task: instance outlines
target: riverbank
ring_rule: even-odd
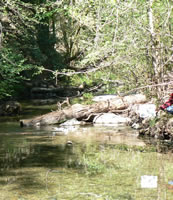
[[[130,109],[124,110],[120,110],[120,112],[116,111],[117,113],[111,115],[111,113],[103,114],[105,113],[95,113],[97,112],[92,113],[93,117],[90,114],[90,118],[87,116],[84,117],[89,119],[91,124],[91,118],[95,122],[99,123],[99,125],[105,125],[110,123],[112,125],[118,126],[122,123],[127,124],[134,129],[135,129],[139,136],[145,136],[150,137],[155,139],[164,140],[171,142],[173,139],[173,116],[170,114],[163,111],[156,112],[156,105],[149,103],[150,104],[146,103],[142,104],[134,105]],[[53,111],[57,112],[55,111],[59,108],[57,104],[51,104],[55,102],[45,101],[45,99],[42,105],[39,100],[33,100],[29,102],[20,102],[21,107],[22,105],[22,110],[20,114],[16,116],[10,116],[12,117],[5,116],[0,118],[0,121],[12,121],[14,120],[19,121],[22,119],[31,119],[36,116],[44,115],[48,113],[52,116]],[[100,100],[102,103],[105,98],[107,103],[113,99],[119,98],[115,95],[101,95],[103,96],[93,97],[94,101],[98,101],[97,102],[100,107]],[[149,117],[145,116],[148,111]],[[82,121],[81,124],[85,124]],[[64,108],[68,108],[67,104],[66,107]],[[78,106],[79,111],[80,106]],[[140,113],[142,109],[142,113]]]
[[[159,111],[156,117],[151,119],[139,121],[138,132],[140,136],[146,136],[162,140],[164,140],[172,142],[173,140],[173,115],[168,113],[164,111]]]

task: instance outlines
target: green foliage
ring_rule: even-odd
[[[158,121],[158,118],[156,117],[154,118],[149,121],[149,125],[152,127],[154,127]]]
[[[90,104],[94,101],[92,101],[93,97],[92,93],[84,93],[83,96],[84,104]]]
[[[1,81],[0,83],[1,87],[0,94],[0,99],[7,97],[14,96],[15,96],[16,92],[15,90],[18,86],[19,89],[20,82],[27,79],[27,77],[22,75],[23,71],[24,72],[26,73],[28,70],[32,70],[37,69],[37,66],[35,65],[28,64],[22,53],[23,52],[17,51],[18,49],[14,47],[13,48],[9,47],[5,47],[1,50],[0,61],[0,72],[1,78],[0,76]]]
[[[95,0],[97,1],[77,1],[75,5],[77,7],[71,7],[70,14],[83,25],[78,46],[84,50],[83,58],[79,61],[78,60],[76,67],[80,68],[81,67],[86,68],[89,66],[95,68],[99,68],[103,78],[105,77],[104,71],[109,72],[115,75],[116,79],[122,80],[125,84],[124,90],[129,90],[138,87],[141,85],[151,84],[154,79],[153,52],[150,43],[150,37],[148,17],[148,4],[144,1],[101,1]],[[158,1],[153,4],[154,16],[153,22],[154,24],[156,34],[160,37],[159,41],[160,49],[159,55],[162,55],[159,62],[164,66],[164,72],[168,69],[169,65],[162,63],[170,63],[169,60],[172,51],[168,50],[171,46],[171,29],[169,28],[171,25],[171,17],[169,17],[168,11],[171,3],[166,1]],[[158,69],[160,64],[157,65]],[[166,54],[167,50],[169,54]],[[167,61],[164,61],[165,57]]]
[[[83,75],[73,75],[75,76],[71,77],[71,84],[75,86],[78,86],[84,83],[85,81],[86,85],[91,86],[93,82],[93,78],[92,80],[91,76]]]
[[[55,37],[54,33],[50,33],[49,28],[49,21],[53,15],[57,11],[53,9],[49,11],[48,7],[52,5],[51,3],[40,4],[41,1],[37,1],[35,0],[31,3],[27,1],[16,0],[14,1],[5,1],[0,1],[1,10],[2,12],[0,16],[0,24],[2,27],[2,32],[0,35],[1,39],[0,60],[0,74],[1,86],[3,87],[0,91],[0,99],[9,96],[13,96],[18,93],[21,89],[19,86],[22,80],[27,80],[32,79],[33,75],[38,75],[44,68],[41,66],[56,69],[58,64],[61,68],[61,58],[58,54],[54,49]]]
[[[9,81],[4,81],[6,80],[0,82],[0,99],[3,99],[11,96],[14,92],[13,88],[10,86]]]
[[[150,145],[143,147],[145,146],[131,146],[123,144],[119,144],[115,146],[113,146],[113,149],[124,151],[135,152],[149,152],[147,153],[152,152],[157,152],[157,151],[156,147],[152,146],[153,145],[149,146]]]
[[[83,161],[82,163],[84,167],[84,171],[87,175],[91,176],[92,175],[96,175],[104,172],[105,168],[104,164],[99,162],[99,161],[96,156],[92,157],[89,157],[85,155],[83,157]]]
[[[116,170],[120,171],[126,166],[121,165],[121,155],[125,153],[137,155],[142,152],[148,154],[155,153],[157,152],[157,148],[153,146],[131,146],[123,144],[115,144],[117,145],[112,145],[104,146],[104,150],[102,151],[98,151],[95,146],[89,145],[86,148],[86,149],[85,153],[81,156],[80,160],[78,161],[82,167],[85,173],[90,176],[95,175],[96,175],[108,172],[110,173],[113,169]],[[137,159],[135,160],[136,164],[137,164]],[[131,168],[130,164],[128,167]],[[115,162],[116,158],[118,160]]]
[[[172,2],[164,0],[154,1],[152,6],[153,12],[153,25],[155,34],[153,42],[150,30],[149,13],[149,3],[144,0],[131,1],[97,0],[78,0],[74,1],[66,0],[58,1],[52,0],[48,1],[40,0],[5,0],[0,2],[0,24],[3,28],[0,36],[1,58],[0,78],[3,82],[0,96],[5,96],[12,95],[12,91],[4,81],[4,79],[9,81],[13,86],[21,80],[27,78],[32,78],[32,75],[42,71],[47,72],[48,76],[63,80],[65,84],[70,84],[78,86],[85,82],[88,87],[102,83],[106,85],[104,93],[114,93],[132,89],[144,85],[156,83],[156,74],[161,82],[167,70],[171,70],[172,42],[172,29],[173,19],[171,10]],[[58,72],[64,69],[65,73],[72,71],[74,75],[67,78],[62,78],[63,75],[56,77]],[[116,88],[112,83],[116,81],[120,81],[125,84],[122,88]],[[157,66],[154,67],[153,58],[157,55]],[[78,71],[87,72],[82,75]]]

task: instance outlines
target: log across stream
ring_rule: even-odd
[[[74,104],[74,105],[65,108],[61,110],[54,111],[31,119],[26,119],[20,120],[20,125],[23,126],[38,126],[49,125],[58,124],[65,121],[69,119],[75,118],[79,120],[85,121],[92,120],[94,115],[95,116],[101,113],[108,113],[106,112],[116,113],[124,110],[129,108],[131,105],[141,103],[145,103],[147,100],[145,95],[139,94],[134,94],[136,95],[132,95],[123,97],[117,96],[117,98],[112,99],[105,101],[103,101],[89,105]]]

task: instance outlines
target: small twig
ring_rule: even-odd
[[[58,102],[57,101],[58,110],[62,110],[62,106],[66,104],[67,106],[71,106],[69,98],[67,96],[66,101],[65,99],[62,103]]]
[[[166,27],[167,24],[169,20],[170,19],[171,13],[173,9],[173,6],[171,6],[171,8],[168,10],[168,14],[164,24],[164,27]],[[170,5],[169,5],[170,6]]]

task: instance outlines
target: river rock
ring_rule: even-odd
[[[0,115],[3,116],[7,116],[16,115],[20,114],[20,113],[22,109],[22,107],[20,103],[16,101],[9,101],[2,103],[0,106]]]
[[[154,104],[148,103],[144,103],[146,104],[137,104],[132,107],[132,111],[134,111],[139,117],[144,119],[146,118],[150,119],[156,117],[156,105]]]
[[[74,126],[70,125],[72,126],[68,126],[54,127],[52,130],[52,134],[55,135],[66,135],[70,133],[70,132],[74,132],[78,130],[79,126]]]
[[[60,125],[61,126],[71,126],[80,125],[84,125],[85,122],[81,121],[76,120],[78,119],[73,118],[73,119],[68,120]]]
[[[130,126],[134,129],[140,129],[141,127],[139,123],[134,123]]]
[[[69,120],[68,120],[60,125],[59,127],[55,127],[52,129],[53,133],[53,135],[67,135],[68,133],[76,131],[80,126],[81,125],[85,124],[83,123],[85,122],[79,121],[78,120],[74,118]]]
[[[125,117],[111,113],[104,113],[100,115],[98,115],[96,116],[93,121],[94,124],[112,124],[116,125],[121,124],[126,124],[130,122],[130,118],[126,117]]]

